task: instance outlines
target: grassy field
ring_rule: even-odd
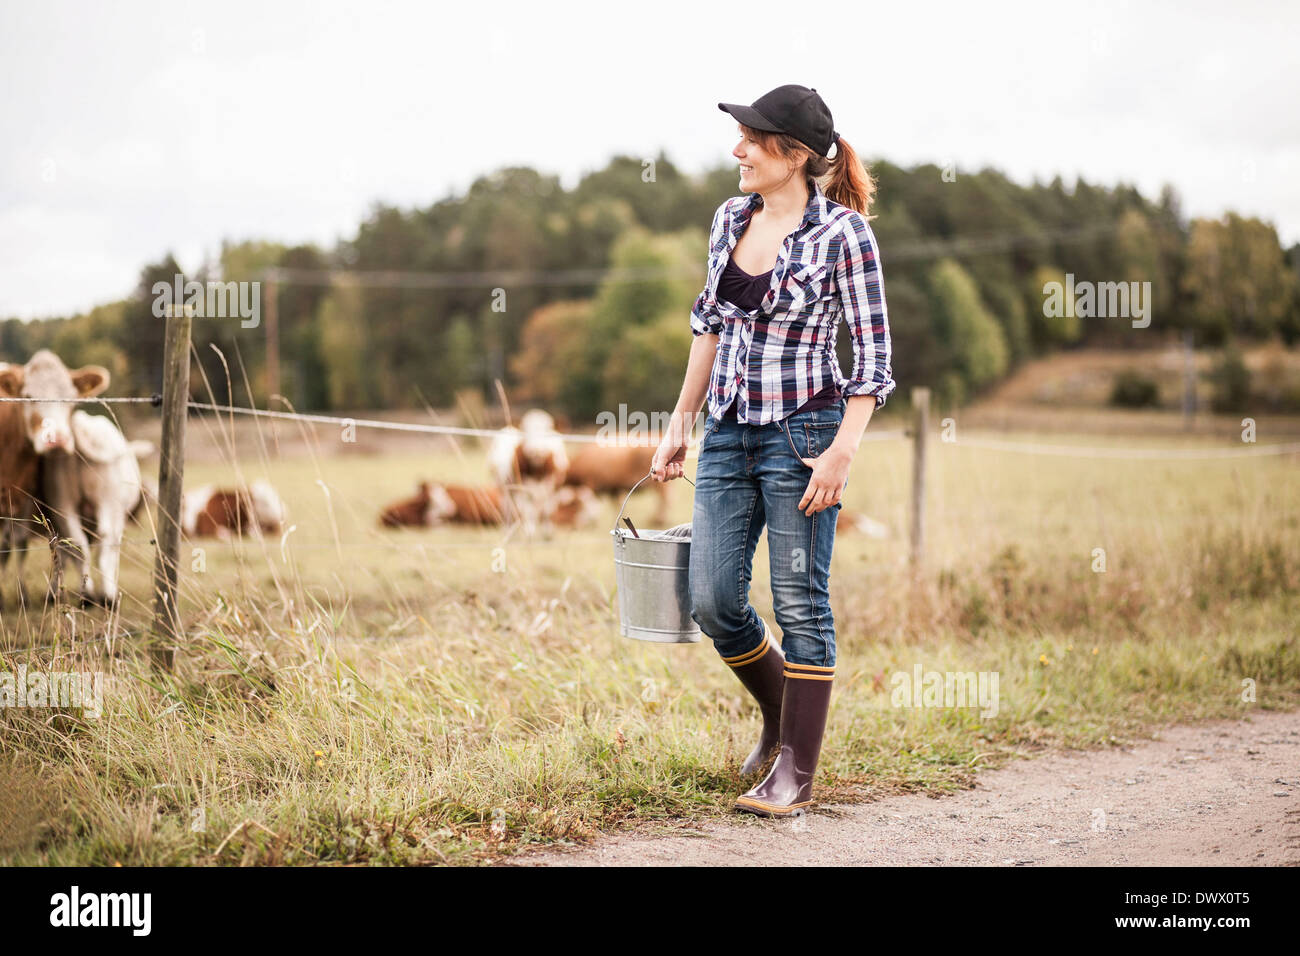
[[[759,730],[755,708],[710,645],[648,646],[619,637],[610,536],[616,504],[607,504],[602,525],[529,542],[496,530],[379,531],[378,504],[409,493],[419,477],[481,482],[487,472],[479,449],[338,454],[327,438],[318,455],[265,460],[245,445],[238,461],[196,454],[187,483],[268,476],[289,502],[293,529],[281,540],[186,543],[182,593],[190,637],[172,675],[157,674],[138,651],[153,564],[148,529],[132,528],[123,561],[126,598],[120,622],[69,607],[15,611],[9,581],[0,638],[5,668],[105,672],[104,714],[92,720],[75,711],[0,708],[0,861],[23,864],[313,864],[486,862],[538,843],[577,839],[636,821],[726,814],[743,783],[736,770]],[[887,524],[889,538],[840,535],[830,578],[841,660],[818,782],[820,799],[966,787],[979,769],[1052,746],[1109,746],[1171,721],[1295,707],[1300,700],[1300,456],[1157,462],[1049,457],[963,446],[932,444],[926,570],[914,581],[906,564],[911,448],[903,441],[863,443],[844,503]],[[894,708],[890,699],[892,674],[923,670],[998,672],[1000,712],[984,720],[975,708]],[[1052,443],[1181,448],[1183,439],[1055,432]],[[753,603],[772,622],[765,539],[756,557]],[[690,520],[690,485],[674,484],[673,522]],[[27,586],[40,594],[44,556],[32,554]],[[645,525],[654,503],[647,493],[628,508]],[[1242,701],[1245,679],[1255,681],[1257,701]],[[1044,437],[998,433],[1005,441]]]

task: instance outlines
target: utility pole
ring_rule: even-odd
[[[1194,345],[1194,331],[1190,328],[1183,331],[1184,383],[1182,407],[1184,422],[1184,428],[1189,431],[1193,428],[1196,409],[1196,375]]]
[[[278,318],[278,292],[279,270],[273,268],[266,270],[264,283],[265,297],[263,307],[266,341],[266,383],[268,408],[274,398],[281,393],[279,325]]]

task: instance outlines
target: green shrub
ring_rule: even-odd
[[[1236,347],[1230,345],[1219,362],[1212,371],[1210,377],[1214,387],[1211,403],[1215,412],[1244,412],[1249,404],[1251,378],[1250,373]]]
[[[1155,381],[1135,369],[1126,369],[1115,376],[1110,398],[1111,405],[1127,408],[1159,407],[1158,385]]]

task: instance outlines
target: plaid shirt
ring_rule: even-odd
[[[896,386],[891,370],[891,343],[878,248],[868,221],[859,212],[828,199],[817,182],[809,180],[810,195],[801,224],[783,242],[773,270],[771,284],[757,311],[750,313],[717,296],[717,282],[733,249],[762,199],[757,193],[727,199],[716,211],[711,228],[707,283],[692,308],[691,327],[694,334],[716,333],[720,337],[707,400],[710,413],[718,418],[734,396],[738,421],[762,425],[785,418],[833,380],[843,396],[874,395],[879,408]],[[846,317],[852,336],[854,359],[852,377],[844,378],[835,353],[836,337],[841,316]]]

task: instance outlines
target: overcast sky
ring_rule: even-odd
[[[959,173],[994,164],[1019,182],[1081,175],[1090,182],[1131,182],[1152,197],[1166,181],[1177,186],[1189,215],[1217,216],[1229,208],[1273,221],[1287,245],[1300,239],[1300,14],[1292,3],[825,3],[467,4],[354,2],[84,3],[0,1],[0,317],[72,313],[128,294],[143,264],[173,250],[186,270],[215,255],[223,238],[330,243],[353,232],[374,201],[423,207],[502,165],[523,164],[560,176],[567,187],[617,153],[651,158],[661,150],[690,173],[730,159],[735,124],[715,103],[748,102],[784,82],[814,86],[829,104],[838,130],[865,155],[904,164],[952,161]]]

